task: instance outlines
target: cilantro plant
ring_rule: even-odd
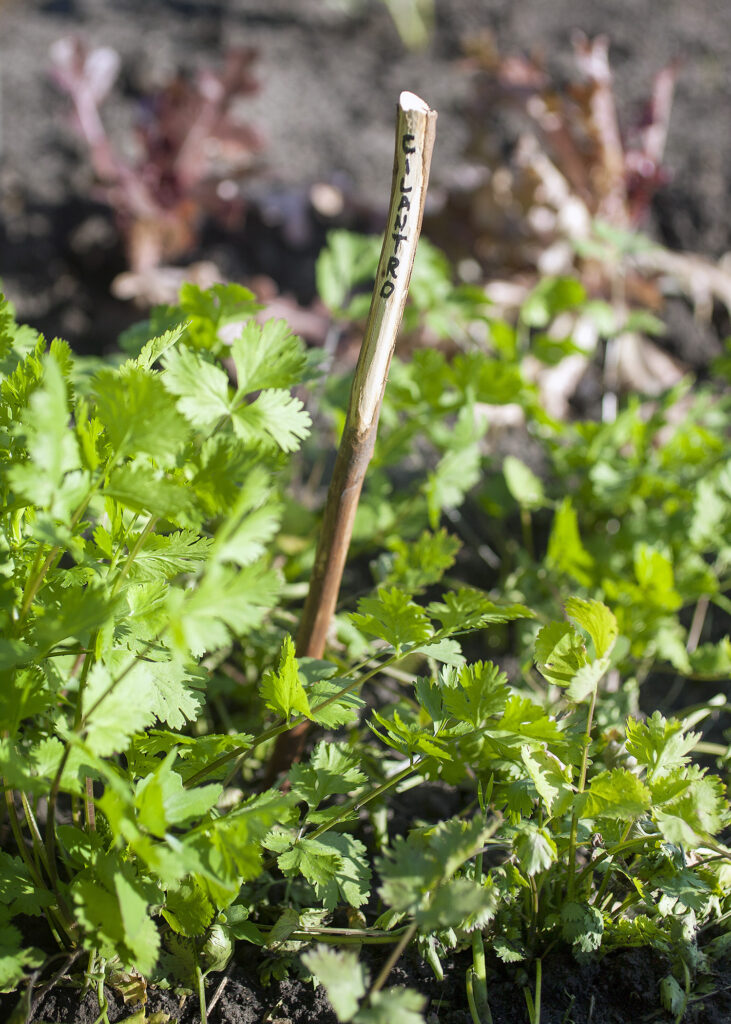
[[[407,326],[444,346],[416,348],[407,360],[393,360],[373,466],[356,524],[356,541],[364,550],[383,549],[373,567],[379,581],[402,581],[404,542],[421,539],[419,565],[452,563],[457,539],[437,531],[446,521],[478,559],[467,577],[555,618],[568,591],[608,602],[618,616],[623,647],[620,668],[641,683],[654,670],[700,680],[723,680],[729,673],[728,613],[729,517],[731,506],[727,451],[730,405],[719,379],[698,387],[688,378],[652,401],[631,396],[616,417],[605,422],[577,419],[559,420],[547,414],[526,370],[527,359],[553,368],[577,353],[570,336],[553,340],[547,331],[566,315],[591,316],[608,342],[624,329],[604,303],[589,301],[582,286],[569,278],[543,279],[522,304],[513,323],[494,312],[479,290],[452,285],[450,268],[437,251],[426,245],[417,258]],[[363,315],[356,289],[372,272],[374,258],[368,240],[335,232],[320,260],[321,290],[334,315],[349,319]],[[521,662],[529,664],[533,630],[522,631]],[[664,327],[637,311],[633,323],[656,333]],[[512,432],[529,455],[503,454]],[[332,388],[335,422],[340,396],[336,383]]]
[[[181,733],[200,714],[210,669],[206,658],[260,626],[278,599],[282,584],[268,549],[281,521],[281,468],[309,430],[309,416],[291,390],[308,366],[303,345],[282,323],[255,324],[252,295],[235,285],[206,292],[185,288],[179,326],[145,343],[137,357],[79,380],[68,345],[17,326],[6,302],[0,319],[2,506],[2,735],[0,759],[7,813],[17,850],[2,854],[5,947],[0,987],[11,988],[44,959],[36,948],[23,948],[19,931],[7,922],[18,914],[42,914],[61,948],[85,947],[92,955],[90,974],[115,958],[150,974],[160,955],[160,933],[151,911],[177,935],[201,935],[261,862],[260,841],[288,802],[279,794],[263,795],[222,817],[213,811],[222,793],[215,759],[230,748],[247,749],[251,736]],[[235,386],[220,362],[219,324],[235,316],[245,323],[231,348]],[[201,771],[207,784],[195,787],[190,780]]]
[[[16,849],[1,854],[4,951],[0,986],[8,991],[44,970],[47,949],[24,944],[19,924],[28,914],[45,917],[49,939],[76,961],[80,948],[89,952],[86,981],[98,981],[101,1016],[106,1016],[104,984],[130,966],[149,978],[198,990],[205,1018],[205,974],[224,965],[234,938],[273,945],[290,935],[308,907],[315,923],[344,903],[356,909],[367,902],[372,871],[363,842],[340,828],[361,807],[420,771],[420,757],[385,776],[356,747],[319,745],[308,763],[291,769],[288,790],[232,790],[238,768],[272,738],[308,718],[330,730],[354,720],[363,683],[405,657],[462,661],[453,633],[469,627],[449,604],[434,610],[441,627],[405,590],[393,586],[362,600],[351,626],[369,652],[360,665],[296,660],[292,640],[280,625],[291,620],[273,556],[283,514],[287,462],[310,428],[309,416],[290,389],[309,373],[305,348],[281,323],[256,324],[251,294],[235,285],[203,291],[186,286],[179,309],[156,314],[180,324],[147,341],[124,363],[81,374],[66,343],[46,340],[14,322],[10,305],[2,306],[2,605],[3,732],[0,757],[7,817]],[[258,710],[253,734],[235,726],[244,718],[233,702],[226,731],[211,731],[227,662],[234,648],[252,655]],[[299,881],[299,892],[282,903],[260,894],[272,872]],[[526,608],[504,609],[480,597],[470,623],[529,614]],[[229,348],[218,337],[221,326],[237,321],[239,330]],[[412,747],[417,752],[427,740],[415,734]],[[229,356],[234,383],[220,360]]]
[[[517,366],[473,349],[455,357],[425,351],[395,368],[369,492],[360,513],[358,547],[374,557],[375,585],[351,579],[326,660],[296,657],[292,639],[316,533],[299,484],[321,446],[299,391],[315,374],[303,344],[280,322],[257,323],[251,294],[238,286],[184,287],[178,308],[161,310],[125,340],[129,358],[117,366],[79,364],[65,344],[16,325],[7,302],[0,313],[0,482],[2,727],[0,765],[11,844],[0,853],[0,990],[24,989],[24,1007],[61,952],[61,974],[97,987],[101,1021],[108,1020],[105,986],[128,986],[130,975],[196,995],[206,1021],[206,977],[225,968],[239,943],[255,947],[263,981],[294,971],[323,982],[340,1021],[419,1024],[426,1008],[418,992],[386,988],[393,963],[413,944],[439,977],[453,951],[467,950],[466,996],[475,1022],[490,1021],[490,971],[495,956],[515,967],[533,1021],[540,1017],[542,966],[552,949],[569,947],[579,958],[642,943],[667,953],[664,998],[682,1009],[698,976],[727,941],[729,858],[722,836],[730,815],[720,778],[691,760],[709,702],[674,719],[655,714],[645,721],[607,685],[657,655],[657,637],[681,608],[677,601],[654,618],[650,599],[694,578],[663,575],[653,538],[579,558],[569,544],[555,542],[538,573],[538,550],[517,552],[484,533],[507,564],[485,585],[441,579],[463,572],[459,539],[441,526],[475,485],[483,508],[519,506],[526,538],[546,502],[546,486],[519,461],[489,464],[481,443],[480,405],[520,400],[536,417],[556,464],[580,455],[545,415]],[[434,780],[452,789],[456,813],[445,821],[414,821],[403,835],[387,820],[391,798]],[[325,731],[307,758],[269,789],[261,784],[271,740],[308,719]],[[687,484],[663,475],[647,490],[653,460],[664,452],[648,440],[625,520],[633,531],[640,496]],[[523,660],[510,680],[499,664],[472,652],[502,649],[509,630]],[[476,296],[460,293],[449,316],[466,328],[487,314]],[[581,501],[565,494],[553,513],[579,530]],[[719,533],[700,527],[692,567],[706,561]],[[443,294],[443,269],[427,252],[426,280],[432,294]],[[684,527],[664,490],[665,544]],[[355,950],[365,943],[387,951],[372,971],[358,962]],[[628,549],[646,574],[621,592]],[[25,942],[28,916],[45,920],[45,937]],[[700,525],[716,514],[707,494],[693,505]],[[725,478],[719,469],[702,477],[722,497]],[[592,474],[577,460],[577,495]],[[565,555],[586,574],[580,578],[556,562]],[[722,603],[721,555],[711,570]],[[638,628],[635,610],[643,601],[647,628]],[[404,463],[414,482],[397,488]]]

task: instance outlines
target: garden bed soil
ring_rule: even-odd
[[[655,1024],[672,1024],[677,1015],[663,1011],[659,985],[670,969],[667,960],[648,949],[631,949],[579,964],[570,952],[552,954],[543,961],[541,1024],[637,1024],[651,1021]],[[338,1024],[323,991],[296,979],[275,980],[265,988],[257,983],[257,956],[253,953],[251,961],[235,963],[225,974],[210,975],[206,986],[209,1003],[224,982],[221,993],[207,1016],[211,1024]],[[428,1024],[472,1024],[465,991],[465,974],[470,964],[465,953],[445,964],[444,981],[437,982],[427,964],[405,956],[390,975],[388,985],[406,985],[423,994],[428,1000],[425,1016]],[[97,996],[90,991],[80,1002],[78,990],[56,986],[39,1005],[32,1020],[57,1024],[94,1024],[99,1014]],[[489,965],[489,996],[494,1024],[529,1024],[522,989],[515,983],[515,970],[508,978],[505,968],[496,961]],[[727,964],[708,983],[714,990],[704,997],[694,997],[683,1020],[685,1024],[727,1024],[731,1016],[731,964]],[[169,1014],[168,1024],[197,1024],[200,1020],[198,997],[191,995],[182,999],[167,991],[149,990],[146,1014]],[[126,1021],[136,1009],[108,990],[110,1024]],[[535,979],[532,973],[524,978],[523,985],[533,993]],[[0,1003],[0,1011],[9,1016],[10,1002],[7,996]],[[373,975],[380,967],[380,957],[371,957]]]
[[[667,0],[660,14],[654,0],[618,0],[578,7],[573,0],[435,0],[436,26],[431,45],[422,53],[406,52],[383,3],[374,0],[171,0],[0,0],[0,277],[21,318],[52,336],[63,335],[80,351],[109,350],[121,330],[141,316],[132,304],[110,297],[110,282],[125,268],[123,251],[107,208],[94,201],[88,157],[69,129],[68,103],[47,80],[49,45],[62,36],[81,33],[91,45],[112,45],[121,54],[123,74],[102,112],[113,139],[129,142],[141,92],[166,81],[175,70],[216,65],[227,46],[254,46],[261,92],[243,101],[243,112],[266,138],[259,169],[244,185],[250,213],[241,231],[229,235],[210,228],[189,261],[213,259],[230,279],[244,281],[263,274],[305,304],[314,296],[314,261],[329,226],[377,227],[387,207],[395,100],[402,88],[417,92],[440,112],[430,194],[433,207],[451,184],[464,178],[472,84],[463,62],[463,42],[489,28],[502,52],[540,52],[559,79],[572,71],[571,32],[609,35],[620,113],[627,121],[637,117],[649,92],[653,73],[675,58],[682,58],[667,148],[668,183],[656,198],[650,232],[672,247],[719,257],[731,249],[731,223],[725,215],[731,190],[731,135],[725,129],[731,88],[731,6],[721,0]],[[692,367],[718,351],[718,342],[677,302],[666,344]],[[349,200],[339,218],[322,217],[309,204],[310,187],[317,182],[336,183]],[[482,111],[506,147],[514,138],[515,126],[506,115]]]

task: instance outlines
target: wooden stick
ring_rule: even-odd
[[[437,117],[424,101],[411,92],[402,92],[397,107],[395,151],[389,214],[364,336],[352,386],[346,422],[327,497],[314,566],[296,642],[298,656],[322,657],[336,604],[365,473],[373,453],[387,376],[403,314],[423,216]],[[301,754],[307,723],[279,737],[268,775],[286,770]]]
[[[335,608],[362,485],[375,443],[379,416],[389,368],[402,318],[422,220],[437,115],[421,99],[408,91],[400,95],[397,117],[395,156],[389,215],[364,337],[352,387],[344,434],[339,448],[327,499],[314,567],[297,639],[297,654],[320,658],[324,651],[327,633]]]

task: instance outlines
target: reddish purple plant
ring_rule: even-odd
[[[63,38],[51,47],[51,78],[73,101],[75,127],[89,147],[91,162],[104,199],[112,208],[125,243],[130,270],[138,273],[180,257],[194,246],[204,215],[214,216],[230,225],[240,220],[243,209],[236,180],[250,171],[263,141],[256,130],[233,119],[232,106],[237,97],[254,93],[258,87],[250,69],[256,55],[252,49],[231,50],[220,73],[205,68],[192,77],[179,76],[145,100],[137,131],[139,156],[134,162],[121,157],[108,138],[99,109],[113,87],[121,65],[117,52],[107,46],[91,50],[78,38]]]
[[[656,189],[668,180],[662,164],[672,105],[677,64],[665,67],[654,78],[651,95],[640,122],[624,135],[620,127],[608,54],[609,41],[604,35],[591,40],[581,33],[576,33],[573,40],[576,66],[581,77],[561,89],[551,78],[537,58],[518,56],[504,57],[497,52],[490,36],[481,37],[472,48],[472,64],[483,73],[480,85],[493,101],[517,100],[538,129],[545,151],[592,215],[621,228],[633,228],[644,221]]]

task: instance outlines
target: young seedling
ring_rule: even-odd
[[[328,493],[316,557],[297,638],[297,655],[322,658],[339,590],[365,474],[373,452],[387,377],[404,309],[423,216],[437,115],[422,99],[410,92],[401,92],[397,109],[395,152],[389,214],[362,346],[353,382],[345,427]],[[278,738],[269,768],[270,779],[285,771],[301,754],[307,728],[307,722]]]

